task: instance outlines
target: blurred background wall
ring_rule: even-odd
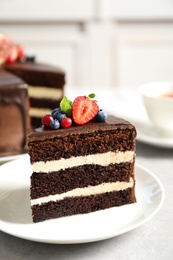
[[[122,87],[130,87],[134,89],[143,83],[150,81],[169,80],[173,81],[173,0],[0,0],[0,32],[9,35],[14,41],[24,44],[27,54],[36,54],[37,60],[57,65],[64,69],[67,75],[67,84],[74,85],[78,88],[85,86],[110,86],[111,88]]]

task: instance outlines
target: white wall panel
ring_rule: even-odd
[[[150,81],[169,80],[173,80],[173,25],[168,24],[164,31],[159,29],[162,28],[162,25],[156,24],[129,25],[122,24],[124,25],[119,25],[118,48],[117,55],[113,58],[117,60],[118,74],[118,80],[115,76],[114,81],[114,85],[118,84],[120,86],[130,86],[134,88],[143,83]]]
[[[173,0],[48,0],[0,0],[0,32],[9,35],[15,42],[19,42],[23,44],[28,54],[36,54],[38,60],[61,66],[66,72],[68,84],[79,86],[94,86],[98,87],[103,86],[118,87],[127,86],[135,88],[143,82],[155,80],[173,80]]]
[[[152,20],[163,19],[173,19],[173,1],[171,0],[100,0],[100,11],[99,16],[100,18],[113,19],[125,19],[123,20],[131,19],[135,20],[136,19],[148,19]]]
[[[5,21],[15,20],[16,21],[27,20],[31,21],[33,20],[37,21],[41,21],[48,20],[46,21],[58,20],[62,21],[81,20],[81,21],[86,20],[93,18],[95,9],[94,8],[94,0],[0,0],[0,20]]]

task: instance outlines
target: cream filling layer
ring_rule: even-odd
[[[51,201],[57,201],[62,200],[69,197],[75,197],[95,195],[104,194],[102,193],[117,191],[124,190],[128,188],[132,188],[134,186],[134,182],[132,178],[131,177],[129,182],[119,182],[107,183],[103,183],[99,185],[95,186],[90,186],[83,188],[77,188],[67,192],[61,194],[51,195],[36,199],[31,200],[31,206],[43,204],[41,203],[47,203]]]
[[[38,117],[42,118],[43,116],[47,114],[51,114],[52,112],[52,110],[51,109],[41,108],[37,108],[31,107],[29,110],[29,115],[32,117]]]
[[[57,89],[49,87],[43,86],[39,87],[35,86],[31,86],[31,85],[28,87],[28,91],[29,97],[41,99],[43,98],[47,98],[55,100],[58,100],[62,98],[63,94],[63,90],[61,89]]]
[[[81,156],[73,157],[65,159],[63,158],[59,160],[50,161],[44,162],[42,161],[33,163],[31,166],[33,171],[36,172],[43,172],[47,173],[60,170],[63,169],[80,166],[88,164],[97,164],[103,166],[108,166],[109,164],[113,164],[117,163],[118,164],[124,162],[130,162],[133,160],[134,156],[134,151],[127,151],[123,152],[117,151],[119,152],[110,152],[94,154],[86,156]]]

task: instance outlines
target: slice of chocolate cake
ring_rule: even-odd
[[[34,128],[39,127],[41,119],[44,115],[51,112],[51,110],[59,106],[60,100],[63,98],[65,79],[65,73],[60,69],[54,66],[46,64],[34,62],[30,62],[26,61],[27,62],[16,62],[12,65],[4,64],[5,69],[18,76],[26,82],[29,86],[28,90],[30,99],[30,109],[31,123]]]
[[[0,156],[4,156],[26,152],[26,142],[27,138],[26,137],[28,132],[30,128],[30,122],[28,113],[29,107],[29,102],[27,88],[27,84],[18,77],[10,73],[0,69]]]
[[[91,121],[82,125],[78,125],[74,124],[70,127],[66,129],[51,130],[44,127],[39,128],[29,135],[28,142],[31,165],[33,172],[31,178],[31,204],[33,221],[37,222],[70,215],[87,213],[136,202],[134,169],[135,159],[135,143],[136,131],[134,126],[130,123],[120,118],[109,115],[105,122],[101,122]]]

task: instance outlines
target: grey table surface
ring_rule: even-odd
[[[48,259],[53,260],[57,259],[72,260],[84,259],[86,260],[91,259],[98,260],[116,259],[127,260],[125,259],[140,260],[166,260],[173,259],[173,149],[169,149],[156,147],[137,142],[137,163],[145,167],[154,173],[159,178],[163,185],[165,190],[165,199],[162,207],[158,213],[150,220],[141,226],[125,234],[109,239],[97,242],[82,244],[63,245],[61,244],[49,244],[30,241],[12,236],[0,231],[0,259],[4,260],[33,259],[31,260]]]

